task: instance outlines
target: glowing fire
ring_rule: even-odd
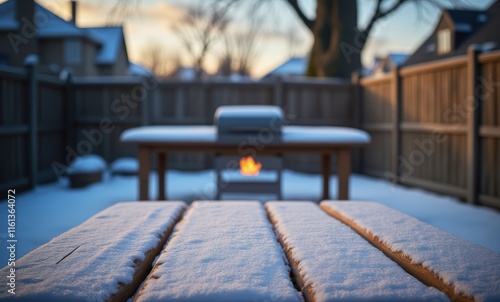
[[[263,165],[259,162],[255,162],[252,156],[248,156],[248,157],[240,159],[240,171],[241,175],[248,176],[255,176],[259,175],[259,171],[261,170],[262,166]]]

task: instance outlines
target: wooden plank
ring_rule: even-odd
[[[114,205],[97,214],[82,224],[60,235],[16,261],[16,269],[24,273],[16,275],[16,281],[25,286],[17,286],[15,297],[21,300],[46,301],[125,301],[132,296],[151,270],[152,263],[167,241],[176,223],[180,220],[186,204],[179,202],[162,202],[144,204],[137,202],[122,202]],[[0,299],[12,298],[12,294],[2,290]],[[7,276],[8,266],[0,271]]]
[[[494,301],[500,297],[500,255],[487,249],[455,236],[381,204],[370,202],[342,203],[337,202],[322,202],[320,207],[329,214],[350,227],[402,267],[407,271],[425,284],[436,288],[443,292],[453,301],[473,301],[477,299]],[[432,245],[432,249],[427,248]]]
[[[500,138],[500,127],[496,126],[481,126],[479,132],[480,136],[483,137],[496,138]]]
[[[499,62],[500,60],[500,51],[496,50],[497,51],[487,52],[483,53],[478,56],[478,62],[482,64],[494,62]]]
[[[295,289],[289,277],[289,272],[281,249],[261,203],[256,201],[218,201],[193,203],[181,224],[158,259],[151,273],[137,294],[134,301],[267,301],[278,298],[283,301],[301,301],[300,295]]]
[[[291,275],[302,292],[306,301],[426,301],[439,300],[445,296],[436,290],[428,288],[409,275],[395,263],[359,236],[347,226],[330,217],[315,204],[311,202],[292,201],[294,202],[266,202],[266,208],[269,217],[275,227],[278,239],[282,246],[289,261],[292,271]]]
[[[461,67],[467,64],[467,56],[457,56],[452,58],[439,60],[432,62],[419,64],[411,66],[402,67],[400,71],[401,75],[405,76],[418,73],[430,72],[428,71],[450,68]]]

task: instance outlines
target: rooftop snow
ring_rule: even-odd
[[[117,59],[123,36],[123,30],[121,26],[119,27],[107,27],[85,28],[85,29],[93,38],[101,43],[101,48],[98,52],[96,58],[96,64],[110,64],[114,63]]]

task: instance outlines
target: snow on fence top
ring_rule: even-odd
[[[289,268],[285,263],[285,257],[277,241],[262,205],[258,202],[245,201],[241,202],[197,202],[193,203],[178,229],[159,258],[151,274],[137,294],[136,301],[295,301],[299,301],[300,296],[294,287],[289,277]]]
[[[266,208],[275,226],[276,230],[294,269],[294,273],[298,274],[298,282],[302,286],[304,294],[308,300],[315,301],[437,301],[447,300],[446,296],[435,289],[427,287],[406,272],[347,226],[331,217],[320,209],[317,205],[311,202],[295,202],[267,202]]]
[[[180,217],[185,205],[181,202],[151,202],[147,203],[131,202],[122,202],[114,205],[97,214],[82,224],[64,233],[17,261],[15,267],[16,288],[15,295],[9,293],[5,287],[6,282],[2,282],[2,290],[0,294],[0,300],[7,298],[31,301],[122,301],[130,297],[144,279],[153,260],[165,243],[175,223]],[[11,267],[7,266],[0,271],[2,276],[9,276]]]
[[[421,265],[423,269],[433,275],[438,282],[444,282],[444,286],[450,288],[452,296],[456,295],[458,299],[466,299],[470,297],[476,301],[500,301],[500,254],[491,251],[429,225],[407,215],[382,205],[371,202],[362,202],[350,203],[329,201],[320,203],[322,207],[334,216],[359,229],[385,246],[396,255],[401,255],[407,259],[413,264]]]

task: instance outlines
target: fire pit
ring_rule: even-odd
[[[281,181],[282,155],[269,156],[256,158],[258,151],[263,151],[267,145],[281,142],[281,132],[284,121],[284,114],[281,108],[276,106],[220,106],[214,114],[214,123],[217,127],[218,133],[217,141],[221,144],[238,144],[238,150],[239,156],[230,156],[222,154],[216,154],[217,190],[216,199],[221,199],[222,193],[248,193],[271,194],[275,195],[277,199],[281,199]]]

